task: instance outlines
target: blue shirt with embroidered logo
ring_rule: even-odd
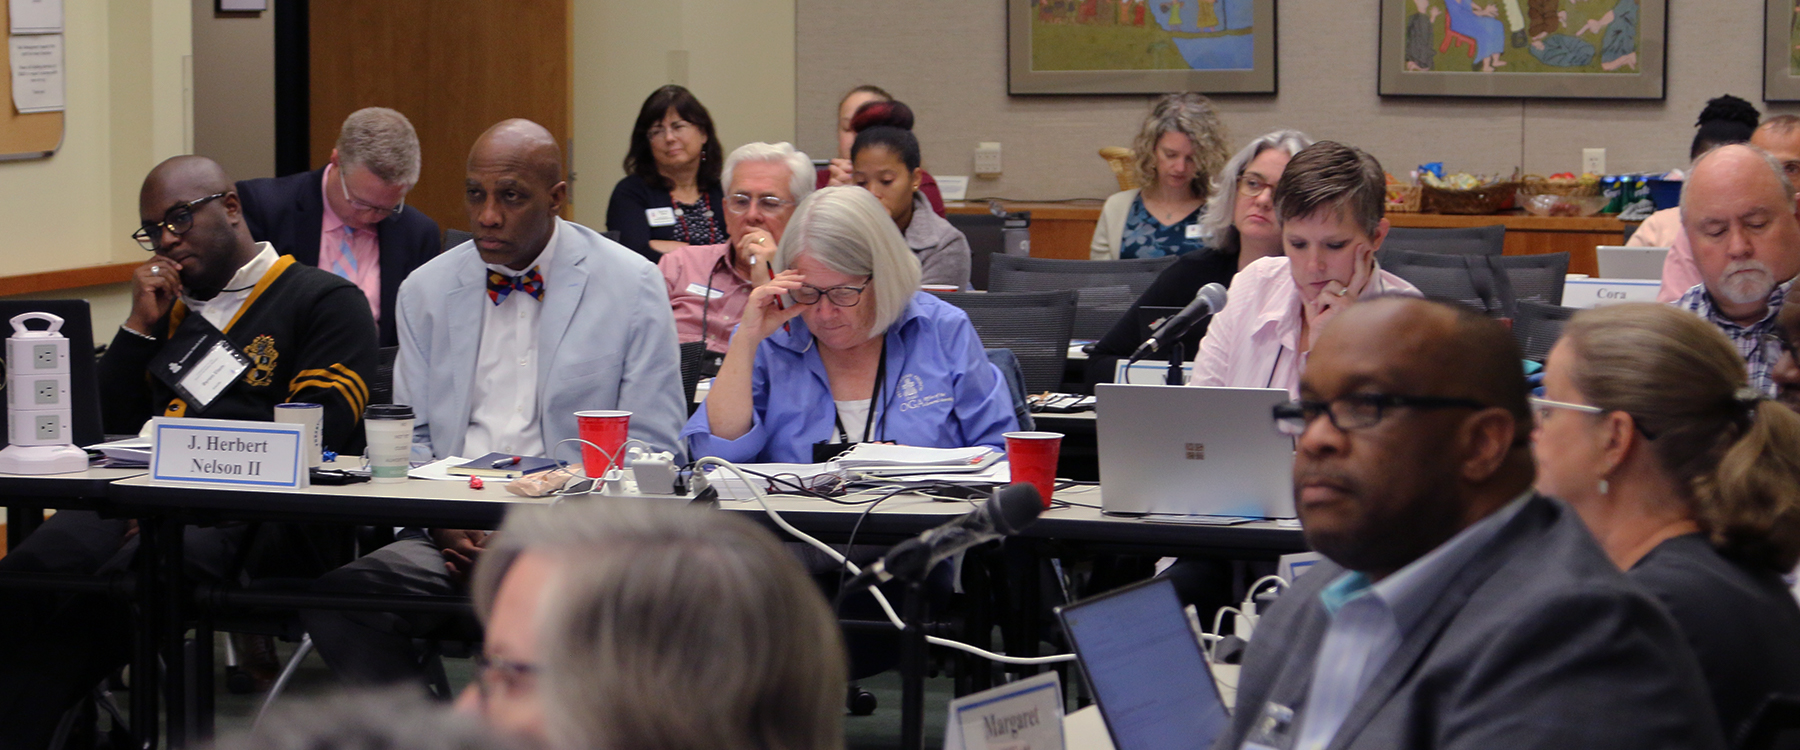
[[[985,445],[1004,450],[1004,433],[1019,429],[1003,375],[985,356],[983,345],[964,312],[928,293],[918,292],[885,334],[885,377],[877,395],[869,440],[925,447],[962,447]],[[703,404],[691,417],[681,434],[695,457],[712,456],[735,462],[812,463],[812,445],[836,439],[836,412],[825,370],[812,335],[799,316],[758,345],[752,375],[753,421],[750,431],[733,441],[711,434],[707,407]]]

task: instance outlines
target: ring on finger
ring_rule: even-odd
[[[1347,296],[1348,289],[1340,289],[1333,292],[1336,296],[1341,298]]]

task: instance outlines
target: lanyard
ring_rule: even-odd
[[[885,334],[884,341],[878,355],[879,359],[874,389],[869,404],[869,408],[865,416],[865,423],[861,442],[868,442],[873,439],[874,434],[872,428],[875,424],[875,414],[880,403],[885,379]],[[834,408],[834,422],[837,432],[837,437],[840,444],[849,444],[848,436],[840,417],[836,415]],[[885,408],[880,426],[885,433]]]

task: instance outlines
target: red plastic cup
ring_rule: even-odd
[[[578,437],[585,442],[582,446],[583,472],[588,477],[601,477],[611,466],[621,463],[623,445],[627,438],[631,412],[614,410],[575,411],[578,422]]]
[[[1029,483],[1037,489],[1046,508],[1050,505],[1055,483],[1055,477],[1063,434],[1052,432],[1010,432],[1005,434],[1008,458],[1013,483]]]

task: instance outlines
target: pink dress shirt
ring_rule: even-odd
[[[1665,259],[1657,301],[1663,303],[1672,303],[1694,286],[1703,283],[1696,265],[1693,252],[1682,223],[1680,209],[1676,207],[1658,211],[1642,222],[1626,244],[1630,246],[1671,248]]]
[[[691,245],[663,255],[657,264],[666,282],[679,339],[683,343],[705,339],[708,350],[724,353],[754,285],[738,273],[731,257],[731,246],[727,243],[701,246]]]
[[[1306,356],[1299,353],[1298,338],[1302,317],[1300,297],[1289,267],[1289,258],[1277,256],[1257,259],[1235,275],[1232,281],[1226,306],[1214,318],[1201,342],[1190,385],[1221,387],[1284,388],[1296,399]],[[1385,293],[1421,296],[1416,288],[1398,276],[1378,269],[1364,293],[1365,298]]]
[[[333,212],[328,195],[323,202],[324,207],[318,267],[355,283],[363,292],[378,323],[381,313],[379,258],[379,243],[375,230],[352,230]],[[341,250],[347,238],[351,253],[347,258]],[[328,189],[329,173],[321,184],[322,193]]]

